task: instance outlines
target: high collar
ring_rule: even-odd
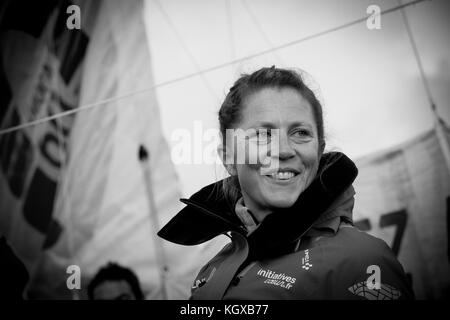
[[[352,185],[341,194],[337,197],[324,213],[322,213],[318,219],[314,223],[312,227],[314,229],[329,229],[335,234],[339,227],[341,220],[351,223],[353,223],[353,215],[354,199],[355,191]]]
[[[255,257],[265,256],[279,252],[281,248],[297,240],[315,225],[332,218],[333,206],[337,205],[342,198],[349,189],[357,174],[357,169],[353,162],[342,153],[332,152],[323,155],[319,167],[319,173],[311,184],[299,197],[292,207],[284,209],[278,209],[267,216],[247,238],[251,254]],[[205,187],[188,199],[180,199],[187,205],[158,232],[159,236],[171,242],[186,245],[196,245],[207,241],[223,233],[234,231],[246,236],[247,231],[234,212],[235,203],[229,203],[223,196],[222,180]],[[348,192],[345,198],[348,201]]]
[[[349,223],[353,223],[353,215],[352,213],[354,205],[354,199],[355,191],[352,185],[350,187],[337,197],[326,211],[320,215],[320,216],[314,223],[306,235],[313,235],[321,234],[321,231],[325,230],[336,234],[342,221]],[[240,220],[246,229],[248,235],[258,228],[258,224],[254,217],[245,205],[242,196],[237,202],[235,206],[235,211],[236,215]]]
[[[235,211],[236,215],[240,220],[246,229],[247,231],[247,235],[248,235],[255,230],[258,226],[257,220],[256,219],[252,213],[245,205],[243,197],[241,197],[236,203],[235,207]]]

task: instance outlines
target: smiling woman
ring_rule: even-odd
[[[278,158],[279,168],[274,168],[272,172],[262,175],[260,169],[260,164],[237,164],[236,169],[228,167],[230,174],[237,174],[244,201],[248,209],[255,214],[258,221],[262,221],[266,215],[272,212],[274,208],[287,208],[292,206],[297,198],[310,184],[317,173],[320,155],[322,151],[319,147],[317,128],[311,105],[297,90],[287,87],[276,88],[268,87],[248,96],[244,103],[245,107],[242,112],[242,118],[237,125],[245,130],[253,128],[258,130],[262,128],[275,129],[277,133],[274,140],[263,138],[263,143],[269,141],[278,146],[278,151],[276,155],[271,148],[267,154],[259,157],[264,164],[265,157]]]
[[[324,153],[325,142],[321,104],[298,72],[273,67],[261,69],[238,79],[227,95],[219,112],[219,118],[222,143],[218,150],[230,177],[205,187],[188,199],[181,199],[187,205],[159,232],[160,236],[175,243],[193,245],[207,241],[220,234],[227,234],[232,239],[200,272],[194,282],[191,299],[412,299],[414,295],[402,267],[393,253],[384,242],[357,230],[353,225],[352,214],[355,193],[352,184],[358,173],[354,163],[342,153]],[[228,132],[235,132],[246,133],[232,136]]]

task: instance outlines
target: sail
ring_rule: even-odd
[[[397,255],[405,270],[412,282],[417,298],[440,299],[448,295],[450,284],[449,245],[449,232],[448,228],[450,199],[450,174],[447,169],[444,155],[434,128],[399,146],[364,157],[356,161],[360,173],[355,181],[356,197],[354,218],[359,228],[386,241]],[[450,144],[450,135],[447,128],[447,143]]]

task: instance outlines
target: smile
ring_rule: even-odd
[[[280,171],[276,172],[265,176],[268,177],[274,180],[289,180],[293,178],[299,174],[298,172],[290,171]]]

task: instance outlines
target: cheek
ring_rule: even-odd
[[[270,159],[271,149],[269,144],[265,144],[259,145],[255,143],[249,142],[241,142],[236,145],[234,152],[234,160],[237,165],[246,165],[252,169],[258,169]]]
[[[297,154],[301,161],[304,170],[308,177],[313,176],[313,178],[316,174],[319,166],[320,156],[317,143],[314,143],[310,145],[302,145],[296,148]]]
[[[305,167],[306,173],[307,171],[307,176],[308,180],[312,180],[316,175],[318,170],[319,164],[319,158],[320,160],[318,153],[315,151],[308,154],[304,155],[302,161]]]
[[[249,185],[254,182],[257,177],[258,168],[259,168],[257,164],[239,164],[236,166],[238,178],[241,185]]]

